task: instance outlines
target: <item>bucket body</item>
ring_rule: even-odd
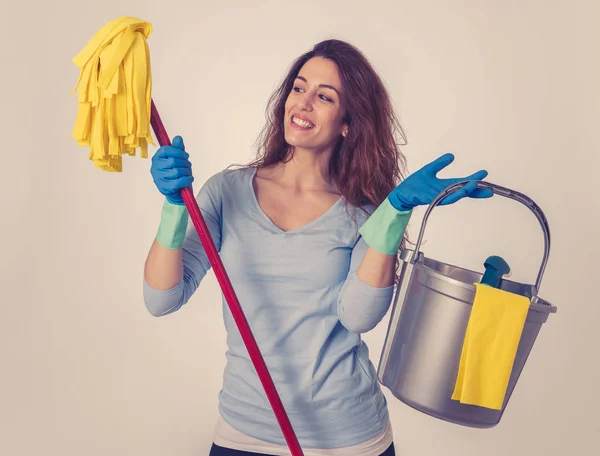
[[[388,351],[383,353],[378,372],[379,381],[390,390],[393,395],[406,404],[429,415],[458,424],[480,428],[492,427],[499,422],[542,325],[554,308],[540,299],[531,304],[520,341],[502,410],[495,410],[461,403],[451,399],[455,386],[463,344],[475,294],[475,288],[472,284],[481,280],[482,274],[426,258],[422,253],[414,264],[402,261],[401,279],[406,282],[406,290],[399,288],[394,301],[387,338],[390,342]],[[532,298],[533,287],[509,281],[503,280],[499,288]],[[409,250],[403,251],[402,256],[410,256]]]
[[[415,250],[403,249],[400,255],[400,279],[393,303],[388,330],[378,369],[378,380],[399,400],[417,410],[437,418],[457,424],[477,428],[490,428],[499,423],[541,328],[550,313],[556,312],[556,308],[536,295],[543,270],[542,266],[535,285],[522,284],[505,279],[501,280],[499,289],[528,297],[531,303],[518,348],[502,409],[496,410],[462,403],[451,399],[455,387],[462,350],[476,290],[473,284],[481,281],[483,274],[428,258],[418,250],[424,229],[424,223]],[[544,265],[547,260],[549,244],[549,233],[541,211],[532,203],[539,220],[543,223],[546,242]],[[513,192],[488,183],[497,191]],[[525,200],[523,195],[517,194],[520,199]]]

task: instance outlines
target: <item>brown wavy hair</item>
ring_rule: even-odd
[[[381,79],[363,53],[351,44],[337,39],[330,39],[318,43],[309,51],[300,56],[292,63],[286,76],[271,96],[266,108],[267,121],[257,140],[257,158],[247,166],[266,167],[291,159],[290,147],[285,140],[284,129],[285,102],[303,65],[313,57],[326,58],[336,63],[340,75],[346,108],[344,121],[348,124],[348,133],[345,138],[341,136],[333,151],[329,165],[329,173],[346,202],[358,207],[363,207],[370,203],[376,207],[380,205],[394,188],[405,178],[405,156],[401,153],[397,137],[399,133],[406,145],[406,138],[394,111],[391,99]]]

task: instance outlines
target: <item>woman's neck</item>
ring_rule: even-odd
[[[292,148],[289,153],[289,160],[278,164],[275,169],[277,174],[278,180],[285,186],[297,192],[310,191],[323,191],[336,192],[335,184],[329,176],[329,162],[331,154],[330,152],[315,153],[314,151],[296,148]]]

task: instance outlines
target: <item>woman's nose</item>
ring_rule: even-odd
[[[306,92],[301,94],[299,98],[299,107],[305,110],[310,111],[312,110],[313,102],[313,97],[310,92]]]

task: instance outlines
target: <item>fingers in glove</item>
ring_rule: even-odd
[[[153,156],[152,159],[154,161],[162,159],[171,158],[176,158],[184,160],[189,160],[189,154],[183,150],[179,148],[172,146],[161,146]]]
[[[494,194],[492,189],[488,188],[479,188],[475,190],[468,196],[471,198],[489,198],[493,196]]]
[[[450,194],[441,201],[439,205],[445,205],[452,204],[465,197],[468,196],[476,190],[477,190],[477,180],[472,180],[474,177],[482,179],[488,173],[484,171],[480,171],[464,179],[449,179],[444,181],[448,182],[452,182],[448,185],[451,185],[468,180],[470,181],[464,185],[459,189]]]
[[[185,151],[185,146],[183,140],[184,139],[180,136],[176,136],[173,138],[172,145],[174,147]]]
[[[164,170],[161,176],[163,180],[176,180],[184,177],[188,177],[192,176],[192,172],[190,168],[180,167],[175,167],[168,169]]]
[[[445,168],[454,161],[455,157],[452,153],[446,153],[435,160],[429,163],[422,168],[422,170],[435,175]]]
[[[190,186],[194,180],[193,176],[185,176],[187,177],[182,177],[178,179],[163,179],[161,183],[161,190],[168,192],[174,192]]]

